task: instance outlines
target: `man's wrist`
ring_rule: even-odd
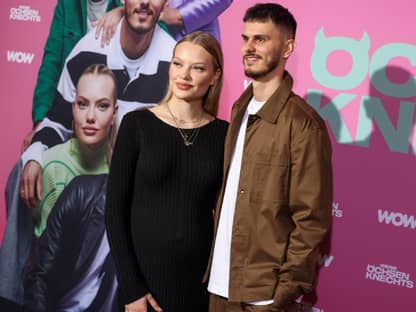
[[[22,164],[23,169],[27,163],[28,162],[32,160],[38,162],[41,167],[42,165],[42,154],[47,148],[47,146],[42,144],[41,142],[36,142],[32,144],[23,152],[21,156]]]

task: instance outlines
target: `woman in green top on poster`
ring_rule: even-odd
[[[35,208],[34,233],[37,238],[41,235],[46,225],[47,218],[57,199],[65,187],[75,176],[89,174],[102,174],[108,172],[108,159],[110,151],[110,133],[116,117],[117,108],[116,101],[116,85],[114,75],[105,65],[97,64],[88,67],[81,76],[77,84],[76,99],[72,106],[74,137],[65,143],[56,146],[44,152],[43,157],[41,200]]]

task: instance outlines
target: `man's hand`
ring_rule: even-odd
[[[41,200],[42,189],[41,165],[37,162],[32,160],[27,162],[23,170],[20,181],[20,195],[23,200],[28,207],[33,207],[36,205],[37,201]]]
[[[150,293],[146,294],[146,295],[139,299],[126,305],[125,306],[125,312],[147,312],[147,303],[149,303],[155,311],[159,312],[163,312],[161,308],[153,297]]]
[[[118,24],[124,14],[124,6],[115,8],[108,12],[101,18],[93,22],[91,26],[96,27],[95,35],[98,40],[101,32],[101,46],[108,45],[116,30]]]
[[[164,22],[168,25],[171,26],[178,26],[183,27],[183,21],[182,17],[179,12],[180,11],[175,8],[170,8],[167,5],[161,13],[159,19]]]

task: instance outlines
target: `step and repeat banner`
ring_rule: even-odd
[[[415,159],[416,149],[415,105],[416,101],[416,43],[414,14],[416,6],[412,0],[382,1],[377,2],[357,0],[344,1],[324,0],[319,1],[281,0],[281,4],[289,8],[298,22],[296,50],[289,60],[288,69],[295,80],[295,91],[306,99],[325,120],[332,139],[335,195],[332,207],[332,230],[319,256],[319,279],[316,293],[304,299],[312,303],[314,312],[385,311],[413,311],[416,276],[414,268],[416,253],[414,247],[416,223],[413,177],[416,173]],[[54,1],[5,0],[0,3],[1,43],[0,52],[1,78],[0,91],[2,95],[0,133],[3,144],[0,172],[0,189],[4,192],[8,175],[19,157],[23,138],[32,128],[31,114],[33,91],[55,5]],[[228,120],[232,104],[249,82],[243,73],[240,48],[241,44],[242,18],[246,9],[257,2],[249,0],[235,0],[220,17],[222,43],[225,59],[225,78],[220,107],[220,117]],[[0,203],[0,240],[2,239],[7,217],[3,194]]]

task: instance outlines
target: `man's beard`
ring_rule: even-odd
[[[125,19],[127,23],[128,28],[132,31],[138,35],[142,35],[146,34],[154,29],[157,22],[158,18],[157,18],[153,20],[151,25],[147,27],[143,26],[134,27],[130,22],[129,19],[129,15],[128,17],[126,13]],[[148,14],[153,17],[154,13],[147,7],[142,7],[138,10],[148,10]],[[136,10],[135,9],[131,15],[134,15],[136,12]]]
[[[278,55],[269,61],[264,69],[254,70],[252,70],[249,66],[245,66],[244,71],[245,75],[250,78],[255,79],[259,79],[266,76],[267,75],[273,71],[279,66],[280,62],[280,58],[281,54],[279,53]]]

